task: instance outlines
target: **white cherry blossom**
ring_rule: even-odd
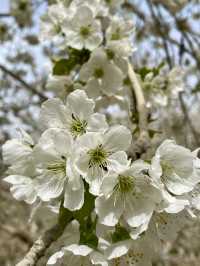
[[[92,54],[88,62],[84,64],[80,71],[80,80],[87,83],[88,88],[87,89],[88,94],[94,95],[93,89],[96,93],[96,96],[101,95],[101,93],[105,94],[109,96],[113,95],[119,91],[122,87],[123,79],[124,78],[123,73],[115,64],[109,61],[106,52],[102,49],[96,49]]]
[[[100,45],[103,39],[103,35],[102,33],[100,21],[96,20],[95,19],[92,10],[87,6],[82,6],[78,7],[72,19],[71,20],[67,20],[64,24],[62,29],[65,34],[65,38],[66,42],[67,45],[76,49],[80,50],[84,48],[92,51]]]
[[[79,138],[77,141],[77,147],[79,154],[76,160],[76,167],[79,172],[85,179],[90,185],[90,192],[93,194],[98,194],[102,179],[104,175],[108,170],[121,168],[121,164],[126,163],[126,153],[124,152],[129,146],[131,142],[131,133],[126,127],[122,126],[114,126],[107,131],[103,133],[87,133]]]
[[[161,201],[161,194],[158,189],[151,185],[149,177],[144,174],[149,169],[149,165],[144,162],[139,160],[134,162],[133,164],[128,163],[118,171],[112,171],[106,175],[103,179],[100,192],[103,195],[96,199],[96,211],[99,218],[99,222],[109,226],[113,226],[117,224],[119,220],[122,216],[127,222],[130,226],[135,228],[143,225],[143,230],[147,229],[150,220],[154,210],[156,209],[156,205]]]
[[[65,106],[62,101],[56,98],[54,99],[47,100],[42,106],[40,117],[41,124],[48,128],[56,128],[65,129],[69,131],[74,137],[80,136],[88,132],[96,132],[105,131],[108,127],[105,116],[99,113],[94,113],[95,104],[93,100],[88,98],[86,94],[83,90],[76,90],[69,94],[66,101]]]

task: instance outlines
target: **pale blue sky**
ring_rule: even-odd
[[[9,0],[0,0],[0,13],[5,13],[9,12]]]

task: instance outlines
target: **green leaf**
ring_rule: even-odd
[[[57,61],[54,66],[53,69],[53,75],[62,75],[69,74],[69,73],[73,66],[72,61],[71,63],[70,59],[62,59],[58,61]]]
[[[86,245],[94,249],[96,249],[98,245],[98,239],[96,235],[96,230],[97,216],[96,219],[93,221],[91,218],[91,216],[87,216],[89,217],[81,224],[80,225],[80,244]]]
[[[88,61],[89,57],[90,57],[90,53],[88,50],[84,49],[79,51],[79,50],[74,49],[70,48],[69,50],[68,57],[67,59],[60,59],[59,61],[55,62],[55,64],[53,68],[53,74],[56,75],[67,75],[74,69],[76,65],[81,65]]]
[[[116,228],[115,232],[113,233],[111,237],[112,239],[112,243],[117,243],[117,242],[125,240],[130,239],[130,237],[129,232],[126,230],[127,229],[119,225],[117,225]]]
[[[158,67],[150,68],[149,68],[145,66],[137,70],[137,73],[140,74],[140,75],[142,79],[143,80],[144,80],[147,74],[152,73],[153,73],[154,78],[155,77],[158,75],[159,75],[161,68],[166,64],[163,62],[159,64]]]

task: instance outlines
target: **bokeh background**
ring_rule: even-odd
[[[133,41],[137,50],[132,54],[136,70],[155,67],[164,63],[166,68],[170,69],[175,66],[181,66],[185,72],[185,91],[179,95],[176,100],[170,101],[166,106],[155,111],[155,118],[157,127],[164,137],[174,137],[178,143],[194,149],[200,146],[200,0],[132,0],[124,1],[123,9],[133,21],[135,32]],[[56,1],[50,0],[0,0],[0,147],[8,139],[17,135],[17,128],[23,128],[37,137],[40,132],[37,120],[41,103],[53,94],[46,89],[48,75],[51,70],[51,61],[61,52],[50,42],[43,43],[39,40],[40,22],[40,17],[44,15],[49,5]],[[48,213],[43,213],[35,219],[33,223],[28,223],[32,209],[24,203],[15,201],[10,194],[8,185],[0,180],[0,266],[13,266],[31,246],[34,240],[44,229],[47,223],[49,226]],[[190,220],[174,243],[169,243],[160,258],[156,259],[155,265],[170,266],[200,266],[200,221]],[[0,148],[0,179],[5,176],[6,167],[3,163]]]

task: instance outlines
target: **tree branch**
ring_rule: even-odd
[[[23,85],[23,87],[27,88],[29,90],[34,94],[38,95],[41,99],[42,100],[47,100],[47,97],[42,93],[38,91],[38,90],[31,86],[29,84],[16,74],[11,71],[1,64],[0,65],[0,69],[8,75],[12,77],[12,78],[16,80]]]
[[[57,240],[63,233],[66,227],[73,219],[71,212],[66,209],[62,208],[61,209],[61,210],[57,224],[45,232],[43,236],[39,237],[35,242],[32,247],[29,251],[25,256],[16,266],[36,266],[39,259],[45,255],[45,251],[49,248],[51,244]]]
[[[183,97],[183,92],[180,92],[179,95],[180,104],[184,117],[184,119],[188,122],[188,126],[189,126],[195,141],[197,146],[200,146],[200,133],[199,135],[197,131],[196,133],[196,130],[193,125],[188,113]]]
[[[0,13],[0,18],[3,17],[10,17],[12,15],[9,13]]]
[[[134,155],[131,151],[131,155],[134,159],[139,154],[141,154],[145,152],[149,146],[149,141],[148,122],[148,114],[146,106],[145,98],[141,86],[130,62],[128,64],[128,72],[129,78],[131,82],[133,91],[135,95],[137,108],[138,113],[139,117],[139,124],[138,122],[139,130],[139,137],[137,141],[134,145]]]

